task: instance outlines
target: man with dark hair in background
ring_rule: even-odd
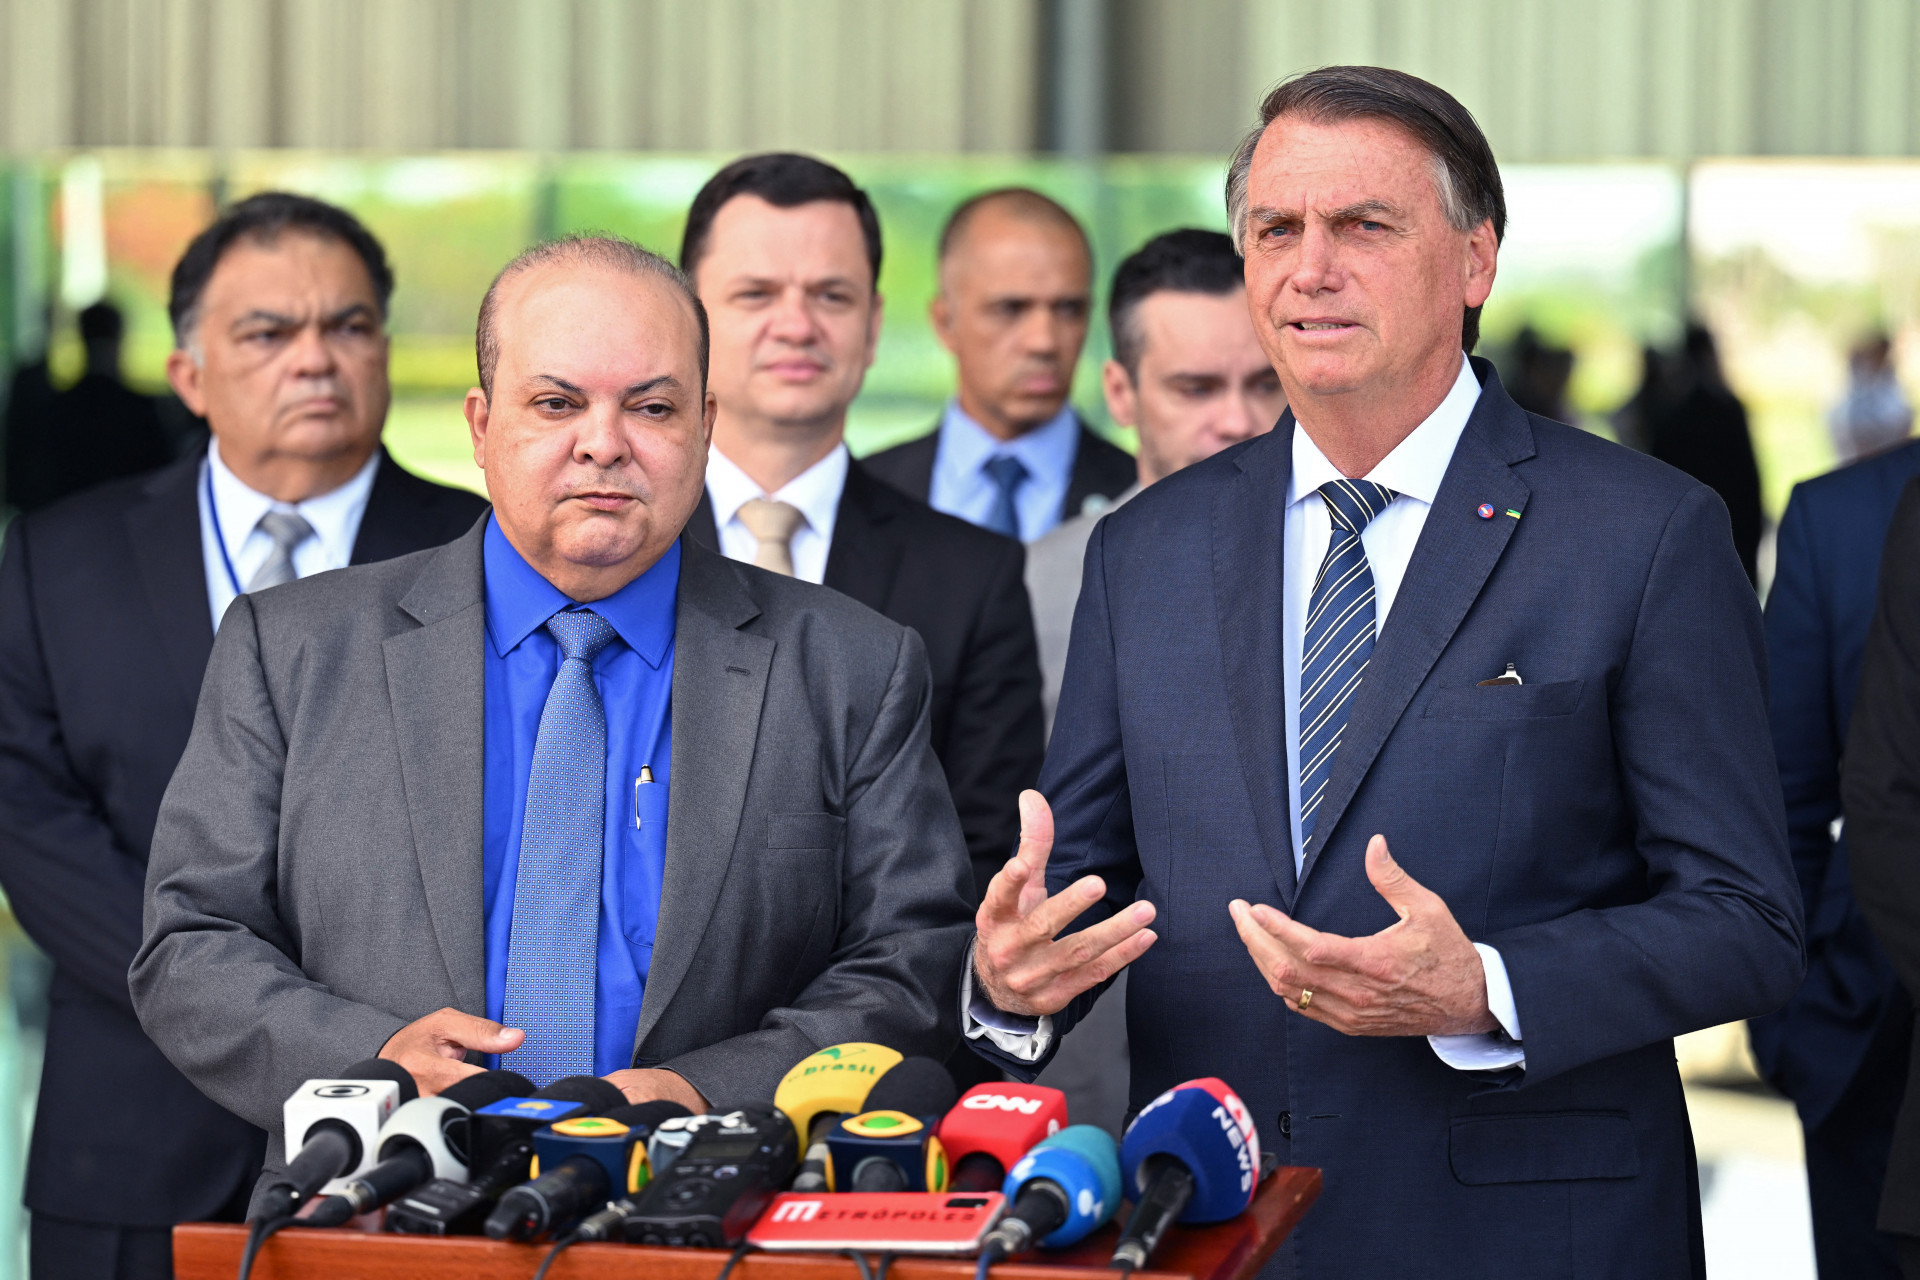
[[[958,387],[934,432],[865,459],[873,474],[930,505],[1002,534],[1031,542],[1069,516],[1103,508],[1135,481],[1134,463],[1125,452],[1092,432],[1068,404],[1075,369],[1090,323],[1092,252],[1084,229],[1065,208],[1037,191],[1011,187],[974,196],[955,209],[939,240],[939,291],[930,307],[936,333],[955,358]]]
[[[1757,583],[1757,557],[1764,527],[1760,477],[1745,407],[1726,382],[1712,333],[1697,323],[1688,325],[1679,352],[1669,366],[1667,393],[1662,404],[1649,413],[1646,425],[1648,453],[1713,488],[1727,507],[1735,547],[1750,583]]]
[[[979,886],[983,888],[1019,835],[1012,799],[1037,779],[1043,750],[1039,677],[1019,543],[938,512],[874,479],[843,443],[848,410],[873,359],[882,319],[880,226],[867,194],[838,169],[805,155],[768,153],[735,160],[711,178],[692,203],[680,256],[710,315],[716,416],[702,501],[688,525],[689,537],[730,557],[834,588],[921,634],[932,673],[931,738],[958,811]],[[954,1061],[961,1074],[984,1078],[987,1064],[962,1049]]]
[[[1107,307],[1113,357],[1102,368],[1104,394],[1113,421],[1138,432],[1137,482],[1113,501],[1116,509],[1148,486],[1235,443],[1270,431],[1285,407],[1284,392],[1248,317],[1242,260],[1227,234],[1183,228],[1158,235],[1122,262],[1115,275]],[[1099,1124],[1118,1133],[1128,1108],[1124,972],[1053,1059],[1038,1082],[1067,1091],[1075,1120]],[[1091,512],[1071,518],[1028,548],[1027,583],[1033,604],[1050,725],[1057,704],[1088,540],[1104,512]]]
[[[94,485],[156,469],[170,460],[171,454],[155,401],[128,388],[121,378],[121,352],[125,326],[121,311],[103,300],[82,310],[76,320],[85,352],[84,373],[74,385],[55,394],[38,415],[24,414],[18,432],[9,432],[7,443],[7,500],[23,512],[34,511]]]
[[[24,930],[54,960],[50,1023],[27,1181],[33,1279],[170,1276],[170,1227],[180,1221],[239,1218],[262,1160],[264,1134],[199,1093],[140,1030],[128,990],[128,970],[140,942],[145,870],[161,797],[185,747],[219,618],[242,592],[437,545],[465,532],[486,507],[476,495],[431,484],[399,468],[379,445],[388,402],[386,317],[394,279],[378,242],[346,211],[303,197],[269,192],[237,203],[189,244],[173,274],[170,305],[176,343],[167,367],[174,389],[212,428],[209,448],[148,476],[103,486],[14,523],[0,555],[0,881]]]

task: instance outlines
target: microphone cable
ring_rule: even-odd
[[[571,1232],[556,1240],[536,1271],[533,1276],[533,1280],[545,1280],[550,1270],[561,1253],[580,1240],[579,1232]]]
[[[259,1251],[266,1240],[282,1229],[293,1224],[295,1220],[292,1214],[273,1218],[257,1218],[250,1224],[248,1235],[239,1266],[237,1280],[249,1280]]]

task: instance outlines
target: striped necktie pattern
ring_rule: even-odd
[[[1394,491],[1371,481],[1342,479],[1326,483],[1318,491],[1328,511],[1331,525],[1329,546],[1312,590],[1302,649],[1299,702],[1299,760],[1302,840],[1310,837],[1348,716],[1351,701],[1359,687],[1375,641],[1375,584],[1361,538],[1363,530],[1394,499]]]

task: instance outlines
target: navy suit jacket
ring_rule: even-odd
[[[1041,783],[1057,821],[1049,888],[1097,872],[1109,888],[1083,924],[1141,897],[1156,903],[1158,941],[1131,969],[1127,999],[1134,1107],[1184,1079],[1217,1074],[1237,1088],[1281,1162],[1324,1169],[1324,1191],[1269,1272],[1310,1277],[1678,1276],[1703,1274],[1697,1182],[1672,1036],[1769,1011],[1788,999],[1802,975],[1801,921],[1767,727],[1760,615],[1714,493],[1661,463],[1517,408],[1484,361],[1473,362],[1485,389],[1459,442],[1357,694],[1299,878],[1290,846],[1282,658],[1282,540],[1294,421],[1163,480],[1099,523],[1090,542],[1059,710]],[[1421,1037],[1354,1039],[1287,1011],[1251,962],[1226,913],[1232,897],[1275,903],[1312,927],[1360,937],[1395,922],[1363,871],[1364,844],[1384,832],[1401,866],[1444,899],[1469,936],[1502,951],[1525,1037],[1526,1070],[1476,1074],[1448,1068]],[[1093,1003],[1090,991],[1056,1017],[1063,1033]],[[1477,687],[1516,663],[1524,686]]]
[[[1766,609],[1773,739],[1786,803],[1790,846],[1805,908],[1809,959],[1807,979],[1788,1007],[1749,1026],[1755,1057],[1770,1082],[1795,1101],[1806,1128],[1815,1130],[1834,1111],[1879,1040],[1884,1051],[1905,1052],[1902,1030],[1912,1007],[1854,898],[1845,843],[1830,832],[1841,811],[1840,769],[1866,642],[1875,607],[1882,547],[1906,481],[1920,474],[1920,440],[1795,486],[1778,532],[1776,570]]]

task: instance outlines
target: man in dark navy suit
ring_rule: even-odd
[[[1808,977],[1787,1007],[1748,1025],[1755,1057],[1769,1082],[1794,1100],[1803,1124],[1817,1263],[1824,1277],[1899,1276],[1893,1239],[1875,1228],[1897,1111],[1905,1090],[1913,1028],[1912,1006],[1854,897],[1844,832],[1834,831],[1842,813],[1840,772],[1868,632],[1874,613],[1882,548],[1904,485],[1920,471],[1920,440],[1795,486],[1778,531],[1775,574],[1765,610],[1773,738],[1786,802],[1790,846],[1804,904],[1808,951]]]
[[[1023,1076],[1037,1070],[1118,969],[1127,965],[1133,1106],[1188,1078],[1218,1074],[1234,1086],[1281,1163],[1321,1167],[1325,1191],[1270,1264],[1272,1275],[1343,1278],[1704,1276],[1697,1175],[1672,1037],[1770,1011],[1789,999],[1803,972],[1801,916],[1766,723],[1761,620],[1717,497],[1670,467],[1518,408],[1471,349],[1494,278],[1505,203],[1491,150],[1466,109],[1435,85],[1378,67],[1312,71],[1273,90],[1228,173],[1228,216],[1245,257],[1249,310],[1292,406],[1275,430],[1162,480],[1095,527],[1041,791],[1023,796],[1023,846],[991,884],[962,995],[962,1026],[978,1048]]]
[[[195,1219],[238,1218],[262,1163],[265,1134],[204,1096],[160,1053],[135,1020],[127,974],[141,939],[145,870],[161,797],[186,746],[219,618],[237,595],[329,569],[387,559],[454,540],[486,509],[479,496],[420,480],[397,465],[379,444],[388,403],[386,313],[394,281],[379,243],[347,212],[303,197],[268,192],[237,204],[191,243],[173,276],[170,304],[177,342],[168,374],[187,405],[210,422],[211,448],[146,476],[116,481],[24,517],[9,529],[0,563],[0,880],[24,929],[54,961],[50,1026],[26,1187],[33,1279],[171,1276],[171,1225]]]

